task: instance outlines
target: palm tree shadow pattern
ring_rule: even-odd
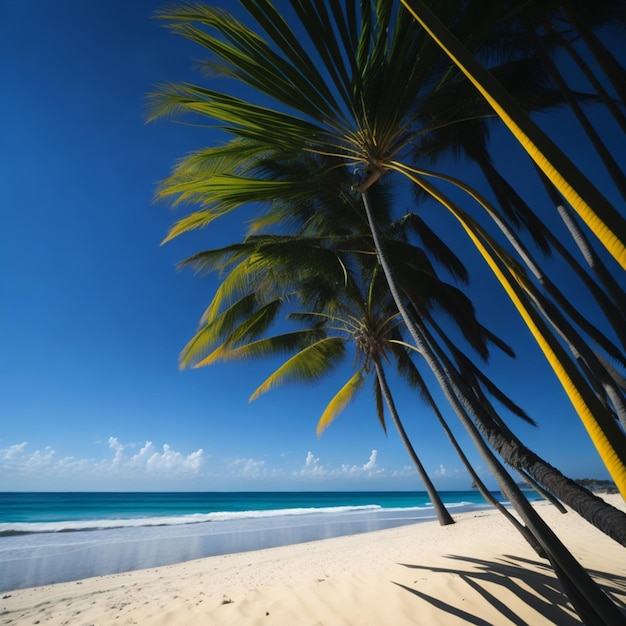
[[[504,554],[500,560],[485,560],[464,556],[446,555],[458,563],[466,563],[468,567],[461,570],[458,565],[448,568],[403,563],[399,565],[416,570],[425,570],[439,574],[449,574],[457,576],[470,588],[478,593],[509,622],[518,626],[533,626],[493,593],[494,587],[514,594],[525,604],[543,616],[547,621],[560,626],[569,626],[580,625],[580,621],[575,615],[559,582],[552,573],[550,566],[543,562]],[[626,576],[620,576],[596,570],[587,570],[590,574],[624,614],[624,623],[626,623]],[[490,626],[491,622],[472,614],[442,600],[400,583],[394,583],[440,610],[477,626]]]

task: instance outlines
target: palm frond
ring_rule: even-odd
[[[345,355],[345,340],[337,337],[331,337],[322,339],[305,348],[289,359],[259,386],[250,398],[250,402],[274,387],[287,382],[296,381],[310,382],[318,379],[327,373]],[[245,351],[247,357],[253,349],[257,354],[264,354],[265,346],[262,340],[238,350]],[[240,352],[234,351],[235,356]]]
[[[360,367],[333,398],[324,411],[317,425],[317,435],[320,436],[323,432],[332,422],[345,408],[354,397],[356,393],[360,388],[364,379],[363,375],[363,371]]]
[[[256,308],[256,299],[254,294],[248,294],[233,304],[219,316],[208,322],[203,324],[182,350],[179,362],[181,368],[189,367],[196,361],[200,360],[218,341],[223,340],[225,334],[229,333],[237,321],[250,314]]]

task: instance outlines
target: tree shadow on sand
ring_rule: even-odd
[[[478,593],[505,618],[517,626],[533,626],[508,606],[500,597],[507,596],[493,591],[495,586],[514,594],[529,607],[541,614],[547,620],[559,626],[573,626],[581,623],[575,614],[551,568],[543,562],[507,555],[497,560],[485,560],[464,556],[449,555],[445,557],[456,562],[454,567],[447,568],[401,563],[404,567],[431,572],[456,575],[470,588]],[[626,616],[626,577],[593,570],[587,570],[603,590],[607,593]],[[489,622],[442,600],[400,583],[394,583],[444,612],[462,619],[467,623],[477,626],[493,626]],[[527,569],[528,565],[540,571]]]

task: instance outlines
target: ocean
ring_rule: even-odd
[[[170,564],[209,556],[254,550],[376,530],[437,519],[426,492],[282,492],[220,493],[42,493],[0,493],[0,591],[43,585]],[[441,497],[451,513],[483,509],[490,507],[476,490],[442,492]],[[539,499],[532,492],[529,499]],[[502,501],[500,492],[493,492]]]

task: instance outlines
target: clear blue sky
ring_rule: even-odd
[[[193,67],[202,50],[171,34],[150,16],[159,3],[149,0],[24,0],[0,5],[0,27],[2,222],[0,236],[0,490],[231,490],[422,489],[394,430],[385,437],[375,417],[368,388],[318,440],[314,427],[325,405],[346,378],[345,372],[315,388],[297,387],[275,390],[249,405],[248,396],[272,370],[272,363],[229,364],[198,371],[178,371],[177,358],[211,297],[215,281],[175,270],[179,261],[204,245],[201,235],[158,246],[176,216],[167,206],[152,203],[155,185],[186,152],[215,142],[210,130],[163,121],[145,126],[145,96],[158,81],[201,80]],[[501,333],[518,351],[517,361],[495,358],[489,371],[539,423],[539,429],[511,422],[527,444],[571,477],[608,477],[580,422],[515,313],[475,258],[468,252],[481,319]],[[396,385],[399,408],[419,455],[440,489],[467,489],[472,483],[423,404]],[[564,121],[546,123],[588,171],[593,171],[589,147]],[[515,150],[502,133],[496,162],[516,169],[521,181],[525,166],[515,164]],[[623,141],[611,131],[610,122],[598,118],[618,155],[624,161]],[[211,233],[232,241],[228,227]],[[450,234],[463,247],[462,235],[451,227]]]

